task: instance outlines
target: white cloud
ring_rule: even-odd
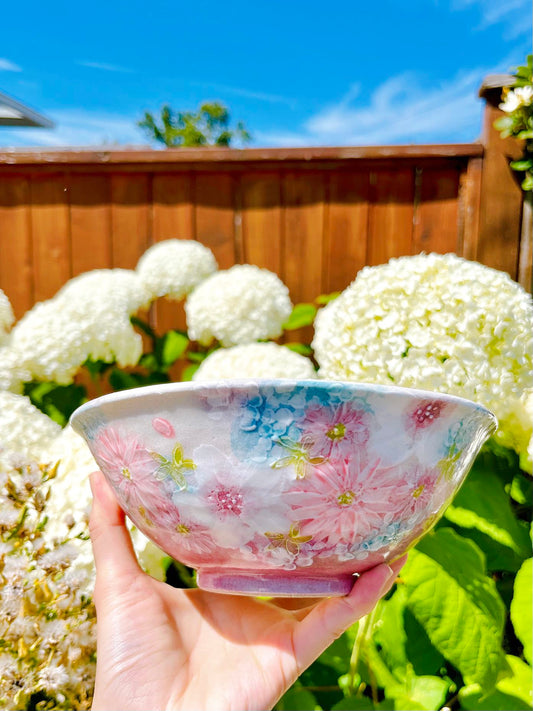
[[[463,9],[468,6],[477,5],[481,14],[481,23],[476,29],[483,30],[490,26],[498,24],[502,25],[504,38],[511,39],[525,35],[531,36],[532,27],[531,12],[531,0],[452,0],[452,9],[457,10]]]
[[[226,85],[207,82],[200,82],[190,81],[189,84],[195,86],[207,88],[222,93],[239,96],[268,103],[274,103],[285,104],[293,108],[296,106],[297,102],[293,99],[279,95],[256,91],[238,87],[234,87]]]
[[[255,132],[256,140],[265,145],[281,146],[326,145],[379,145],[391,143],[423,143],[473,140],[477,138],[481,129],[482,102],[478,97],[478,91],[485,72],[480,70],[459,73],[452,81],[436,86],[423,86],[417,75],[407,73],[388,78],[369,95],[361,96],[359,87],[355,85],[336,103],[323,109],[306,120],[300,132]]]
[[[0,58],[0,71],[5,71],[20,72],[23,70],[19,66],[9,60],[5,58]]]
[[[146,138],[136,124],[138,117],[131,117],[117,114],[92,112],[81,109],[71,109],[45,112],[55,123],[55,129],[40,129],[24,128],[12,129],[8,128],[0,129],[0,145],[8,146],[69,147],[93,146],[132,145],[147,144]]]
[[[117,65],[110,64],[97,62],[87,61],[79,61],[75,63],[88,68],[89,68],[112,72],[127,73],[132,73],[133,70]]]

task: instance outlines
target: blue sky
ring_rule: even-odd
[[[253,137],[251,146],[360,145],[455,142],[474,141],[480,136],[482,103],[477,94],[484,76],[512,70],[531,50],[531,0],[417,0],[369,2],[334,0],[328,3],[317,0],[231,0],[225,3],[204,0],[200,3],[161,0],[152,4],[135,0],[94,0],[90,3],[26,1],[5,3],[1,12],[3,29],[0,45],[0,90],[56,121],[53,130],[0,127],[0,146],[83,146],[105,144],[147,145],[148,139],[135,125],[146,109],[156,113],[165,102],[178,110],[193,110],[204,100],[220,100],[228,106],[234,120],[243,120]]]

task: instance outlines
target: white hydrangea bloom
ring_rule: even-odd
[[[28,369],[35,379],[52,380],[60,384],[68,384],[84,361],[89,358],[110,362],[115,359],[121,366],[135,365],[142,354],[142,337],[132,328],[129,317],[141,308],[148,305],[150,298],[138,275],[131,270],[113,269],[87,272],[71,280],[50,300],[36,304],[16,325],[11,332],[10,347],[16,352],[20,365]]]
[[[188,294],[202,281],[217,269],[217,264],[213,253],[206,247],[198,242],[190,240],[170,239],[155,244],[144,253],[137,264],[136,270],[144,285],[149,292],[152,299],[163,296],[176,300],[181,300]]]
[[[89,475],[99,469],[84,439],[75,432],[71,427],[67,426],[52,442],[41,460],[57,465],[56,475],[51,488],[51,496],[47,503],[47,513],[50,519],[45,533],[49,537],[60,536],[64,528],[64,524],[71,516],[77,521],[88,519],[90,513],[92,498],[89,481]],[[128,521],[128,525],[140,564],[153,577],[163,581],[165,575],[164,562],[166,555]],[[75,565],[93,573],[94,567],[91,545],[89,540],[80,540],[75,542],[79,550],[79,554]]]
[[[510,408],[509,406],[509,413],[504,420],[500,421],[500,427],[503,434],[503,443],[515,450],[520,456],[520,467],[529,474],[533,474],[533,389],[529,389],[523,393],[519,399],[514,399]]]
[[[216,350],[205,359],[193,376],[193,380],[212,380],[238,378],[279,378],[312,379],[316,378],[316,373],[310,359],[292,351],[286,347],[273,343],[253,343]]]
[[[249,343],[260,340],[278,337],[282,331],[282,326],[293,310],[288,289],[274,273],[256,266],[244,264],[234,266],[227,270],[215,273],[202,282],[189,296],[185,305],[189,337],[206,346],[215,338],[225,347]]]
[[[393,259],[386,265],[364,268],[353,283],[335,300],[322,310],[316,318],[313,344],[321,378],[392,384],[455,394],[483,404],[494,412],[502,424],[512,415],[514,404],[533,383],[533,303],[531,297],[506,274],[460,258],[453,254],[441,255],[431,254]],[[505,443],[505,431],[502,426],[500,435]]]
[[[0,345],[5,341],[8,332],[14,320],[14,316],[11,304],[6,294],[0,288]]]
[[[21,364],[19,355],[9,346],[9,338],[3,347],[0,347],[0,391],[9,391],[17,393],[22,393],[22,383],[31,380],[31,373]]]
[[[33,405],[28,397],[7,391],[0,391],[0,453],[10,455],[16,455],[25,460],[41,460],[53,441],[61,431],[61,427]]]

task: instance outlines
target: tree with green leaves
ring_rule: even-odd
[[[237,122],[233,129],[230,125],[230,113],[227,107],[219,102],[203,102],[195,112],[185,111],[175,111],[168,105],[164,105],[158,118],[149,112],[145,112],[144,118],[136,124],[145,131],[149,138],[163,144],[167,147],[231,146],[234,141],[244,144],[250,141],[251,137],[242,122]]]

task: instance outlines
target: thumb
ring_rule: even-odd
[[[125,524],[125,517],[117,502],[114,494],[101,471],[90,474],[90,483],[93,496],[93,502],[90,516],[89,527],[98,582],[106,585],[117,581],[122,576],[134,575],[141,571],[137,561],[130,536]]]
[[[351,625],[360,618],[370,613],[381,597],[387,593],[393,585],[399,571],[403,566],[406,560],[406,555],[388,565],[383,563],[374,568],[362,573],[356,581],[350,594],[344,597],[329,598],[317,604],[301,621],[295,635],[295,646],[302,668],[306,668],[316,657]]]

